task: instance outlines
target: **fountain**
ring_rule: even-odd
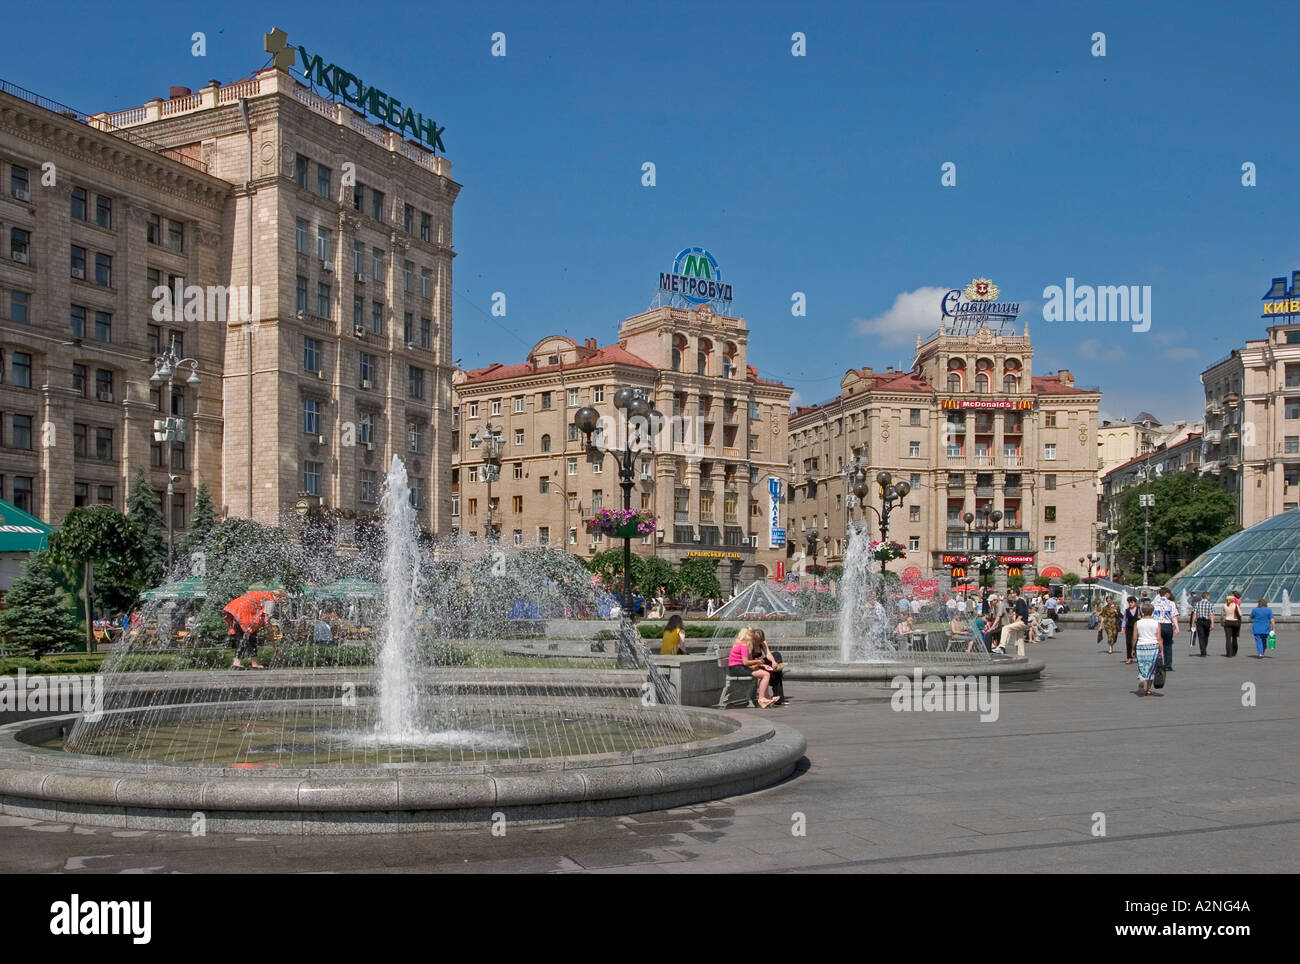
[[[850,533],[844,561],[844,576],[840,584],[841,611],[838,623],[839,661],[845,663],[871,662],[896,656],[895,648],[890,641],[889,611],[882,601],[888,597],[884,578],[877,570],[865,536],[856,530]]]
[[[420,544],[403,463],[394,458],[386,482],[382,543],[373,558],[343,561],[330,538],[296,544],[282,529],[224,522],[207,548],[207,589],[212,597],[188,635],[170,640],[137,632],[105,663],[103,697],[92,712],[0,726],[0,812],[113,826],[189,830],[198,812],[210,831],[300,833],[371,832],[462,825],[502,812],[522,821],[672,807],[756,789],[790,775],[806,746],[798,732],[764,717],[677,706],[637,635],[623,632],[616,652],[577,662],[511,655],[514,637],[546,638],[546,627],[596,615],[597,591],[583,565],[561,550],[454,539]],[[331,646],[290,645],[287,634],[296,612],[309,627],[321,616],[297,581],[338,580],[346,565],[378,576],[376,641]],[[268,671],[232,672],[221,625],[215,638],[210,622],[219,602],[275,578],[289,590],[282,642],[262,656]],[[229,552],[230,531],[253,537],[252,548]],[[590,619],[588,634],[610,623]],[[349,608],[364,611],[372,604],[363,598]]]

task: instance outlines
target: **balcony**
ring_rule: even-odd
[[[1206,444],[1213,445],[1220,445],[1222,433],[1219,429],[1213,429],[1205,431],[1203,440]]]
[[[1232,408],[1238,406],[1241,400],[1239,395],[1236,393],[1231,393],[1225,396],[1224,403],[1227,407]]]
[[[1220,475],[1222,471],[1222,463],[1218,460],[1211,460],[1202,463],[1200,470],[1202,474]]]
[[[1023,457],[1018,454],[1007,454],[1002,457],[1002,465],[1011,468],[1017,468],[1023,466]]]
[[[997,464],[996,457],[987,453],[981,454],[977,453],[973,458],[973,462],[976,467],[992,467]]]
[[[1005,496],[1009,498],[1020,498],[1022,495],[1022,487],[1019,485],[1005,485],[1003,489]]]
[[[985,486],[976,485],[975,490],[975,496],[978,498],[993,498],[994,493],[994,489],[991,485]]]
[[[1210,401],[1205,406],[1205,414],[1208,416],[1216,416],[1221,414],[1223,410],[1222,405],[1216,401]]]
[[[1226,438],[1237,438],[1240,434],[1240,426],[1235,424],[1224,425],[1223,432],[1223,436]]]

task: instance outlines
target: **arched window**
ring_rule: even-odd
[[[681,334],[674,334],[672,345],[672,354],[671,358],[673,371],[682,371],[684,359],[687,347],[687,340],[685,336]]]
[[[682,363],[682,351],[675,347],[672,350],[672,370],[676,372],[680,372]]]
[[[975,391],[978,393],[985,393],[989,392],[989,375],[982,371],[977,373],[975,383]]]
[[[697,360],[697,374],[702,375],[709,375],[709,357],[712,351],[712,343],[707,339],[701,338],[698,343]]]
[[[959,393],[962,389],[962,377],[959,371],[949,371],[947,378],[947,390],[952,393]]]
[[[1003,392],[1009,394],[1016,393],[1018,389],[1018,378],[1013,374],[1008,374],[1004,376],[1003,385]]]
[[[551,439],[548,433],[541,436],[541,452],[550,452],[551,448]]]

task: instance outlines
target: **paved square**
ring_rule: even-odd
[[[1165,690],[1152,698],[1137,697],[1135,668],[1095,644],[1095,633],[1077,628],[1030,650],[1049,664],[1043,681],[1001,686],[998,721],[981,723],[978,713],[893,712],[888,687],[836,684],[790,684],[791,707],[769,711],[802,731],[808,739],[807,765],[797,776],[764,792],[676,810],[537,826],[508,825],[502,837],[486,826],[473,830],[344,838],[208,836],[92,828],[0,817],[0,870],[7,872],[649,872],[738,872],[780,869],[837,872],[1135,872],[1139,874],[1300,871],[1300,706],[1300,635],[1287,627],[1274,656],[1260,661],[1244,653],[1227,660],[1217,632],[1207,658],[1189,655],[1185,632],[1176,641],[1175,669]],[[1254,684],[1255,707],[1243,706],[1243,685]],[[806,836],[792,834],[801,813]],[[1092,833],[1104,816],[1105,837]]]

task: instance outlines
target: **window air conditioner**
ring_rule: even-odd
[[[29,260],[27,252],[23,251],[17,251],[12,253],[12,260],[21,264],[28,264]]]
[[[98,391],[97,396],[98,400],[102,402],[113,402],[113,393],[110,391]]]
[[[321,270],[325,272],[331,272],[334,270],[332,262],[325,260],[321,260]]]
[[[409,351],[414,350],[415,346],[414,342],[406,342],[405,348]]]
[[[364,444],[367,451],[373,451],[374,445],[373,441],[368,441],[364,443]]]
[[[75,267],[71,269],[71,274],[72,278],[80,280],[85,280],[85,272],[84,268],[79,268]]]
[[[368,280],[363,272],[355,272],[354,278],[357,283],[364,283]]]
[[[371,381],[368,379],[362,379],[360,387],[364,390],[369,390],[371,387]]]
[[[326,374],[323,369],[317,371],[318,378],[321,380],[326,380]]]
[[[354,333],[356,337],[361,338],[365,338],[365,330],[364,326],[360,325],[354,325]]]
[[[325,435],[316,435],[316,441],[318,445],[325,445]]]

